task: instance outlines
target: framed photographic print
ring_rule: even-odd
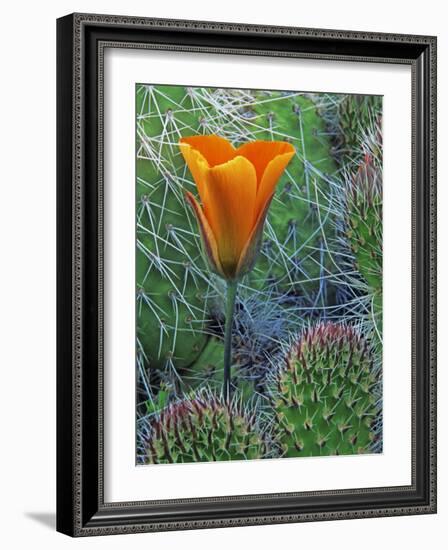
[[[435,372],[436,348],[435,213],[436,39],[431,37],[79,14],[58,19],[58,455],[57,530],[78,536],[430,513],[436,512]]]

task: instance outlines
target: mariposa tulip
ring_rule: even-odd
[[[225,400],[230,399],[231,387],[230,380],[232,345],[232,328],[238,280],[252,269],[260,249],[264,225],[269,206],[275,193],[275,187],[294,153],[294,147],[287,142],[277,141],[255,141],[246,143],[236,148],[227,140],[216,135],[184,137],[180,141],[180,148],[198,189],[201,205],[191,192],[187,192],[186,196],[194,210],[199,226],[204,247],[211,269],[227,281],[227,299],[224,341],[224,379],[223,390]]]
[[[235,148],[228,140],[216,135],[185,137],[180,140],[180,149],[195,181],[199,193],[200,205],[192,193],[187,192],[186,196],[193,208],[197,218],[205,250],[212,270],[226,280],[238,280],[253,268],[260,248],[264,224],[269,206],[274,195],[276,185],[294,153],[294,148],[290,143],[279,141],[252,141]]]

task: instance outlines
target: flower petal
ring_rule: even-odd
[[[206,179],[208,167],[208,164],[205,158],[200,153],[187,143],[181,141],[179,146],[186,163],[192,175],[198,189],[202,204],[206,205]]]
[[[219,255],[223,269],[228,277],[233,277],[243,249],[251,232],[255,220],[256,194],[256,173],[252,164],[245,157],[237,156],[232,160],[209,170],[207,195],[208,199],[208,205],[207,216],[218,246]]]
[[[255,167],[257,174],[258,187],[262,181],[262,177],[268,165],[275,157],[288,153],[294,153],[294,148],[290,143],[282,141],[253,141],[241,145],[237,150],[236,154],[241,155],[248,159]]]
[[[224,163],[234,158],[236,150],[231,143],[224,138],[217,135],[209,135],[203,136],[200,135],[196,136],[186,137],[180,139],[180,144],[184,143],[189,145],[203,156],[211,167]]]
[[[273,193],[266,203],[263,210],[259,215],[257,220],[242,252],[238,264],[236,272],[236,277],[241,277],[250,271],[251,271],[255,264],[262,242],[262,238],[265,222],[271,201],[275,193]]]
[[[291,159],[294,155],[294,150],[292,147],[292,151],[286,152],[277,156],[268,163],[265,169],[261,180],[258,186],[256,210],[258,216],[265,208],[265,205],[270,199],[280,178]]]
[[[186,193],[186,197],[193,209],[197,219],[201,235],[205,253],[209,262],[211,269],[218,274],[223,275],[223,271],[219,257],[217,243],[209,224],[200,206],[193,195],[187,191]]]

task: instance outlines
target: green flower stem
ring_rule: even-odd
[[[225,324],[224,347],[224,380],[223,391],[224,399],[226,402],[230,401],[231,375],[232,351],[232,330],[235,308],[235,304],[238,284],[237,281],[232,280],[227,282],[227,299]]]

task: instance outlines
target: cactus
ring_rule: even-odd
[[[342,296],[342,303],[355,304],[351,311],[358,316],[364,318],[366,329],[370,330],[380,345],[382,338],[382,146],[381,117],[377,116],[370,127],[365,128],[359,143],[359,150],[361,154],[356,162],[349,163],[344,171],[338,206],[339,210],[339,242],[342,254],[340,256],[341,271],[345,273],[339,289]],[[382,352],[378,346],[378,356]]]
[[[371,95],[346,95],[337,105],[338,122],[341,130],[337,134],[337,140],[336,149],[339,155],[339,161],[343,164],[350,162],[356,162],[363,156],[362,144],[366,130],[373,127],[381,115],[382,109],[382,97]]]
[[[285,294],[307,297],[321,306],[327,301],[328,284],[330,267],[328,244],[334,233],[331,215],[330,181],[338,168],[331,155],[331,141],[326,132],[325,122],[320,116],[312,99],[303,93],[259,92],[260,96],[253,108],[258,126],[268,126],[257,131],[257,139],[287,139],[295,146],[296,156],[288,166],[287,173],[278,186],[275,199],[270,207],[262,254],[248,283],[256,288],[270,286]]]
[[[368,313],[374,324],[377,334],[381,335],[382,319],[382,181],[381,172],[375,165],[371,156],[367,154],[356,172],[352,177],[347,188],[346,201],[346,235],[354,260],[354,266],[359,272],[362,279],[361,283],[352,282],[351,288],[361,287],[367,295],[368,302],[367,307]]]
[[[282,451],[282,456],[289,457],[360,453],[371,452],[378,436],[375,430],[375,422],[378,412],[376,389],[378,378],[369,344],[354,327],[328,322],[318,324],[305,330],[287,353],[284,364],[273,377],[271,398],[280,430],[279,441]]]
[[[203,319],[204,304],[209,285],[197,274],[202,272],[202,261],[193,239],[187,235],[190,231],[188,218],[179,216],[174,210],[179,199],[178,193],[168,193],[164,202],[164,195],[170,184],[162,181],[149,192],[145,189],[143,183],[138,184],[137,270],[137,309],[138,323],[137,335],[152,366],[163,366],[173,358],[179,368],[187,366],[202,352],[207,340]],[[140,179],[147,182],[151,167],[149,161],[139,160],[137,168]],[[160,203],[165,205],[159,214],[157,208]],[[160,231],[147,229],[156,226]]]
[[[270,450],[269,441],[266,435],[261,429],[254,410],[250,412],[245,411],[241,402],[234,399],[229,404],[210,392],[204,392],[190,399],[186,398],[169,405],[151,420],[148,433],[141,445],[141,462],[153,464],[258,459],[268,457]]]
[[[169,377],[176,387],[181,385],[180,371],[194,363],[204,350],[209,338],[208,324],[211,320],[208,310],[217,294],[213,278],[208,275],[202,256],[195,222],[184,201],[184,192],[189,183],[186,177],[186,168],[177,146],[178,139],[182,135],[179,129],[192,133],[200,131],[204,112],[195,110],[193,100],[184,87],[142,86],[137,89],[137,248],[136,270],[137,286],[137,336],[146,370],[150,371],[149,380],[155,380],[154,369],[159,377]]]
[[[200,387],[205,385],[218,391],[222,388],[223,376],[223,367],[224,345],[222,339],[213,336],[208,341],[203,351],[194,363],[184,371],[183,378],[188,387],[193,388]]]
[[[314,94],[314,98],[320,112],[327,124],[328,133],[332,135],[333,148],[332,153],[336,162],[340,165],[340,179],[335,197],[334,205],[336,236],[339,252],[335,257],[340,269],[340,276],[335,280],[337,299],[340,308],[336,310],[337,316],[357,318],[369,321],[371,326],[366,328],[368,332],[373,331],[375,339],[381,344],[382,316],[382,156],[382,96],[351,95],[339,96],[327,94]]]

